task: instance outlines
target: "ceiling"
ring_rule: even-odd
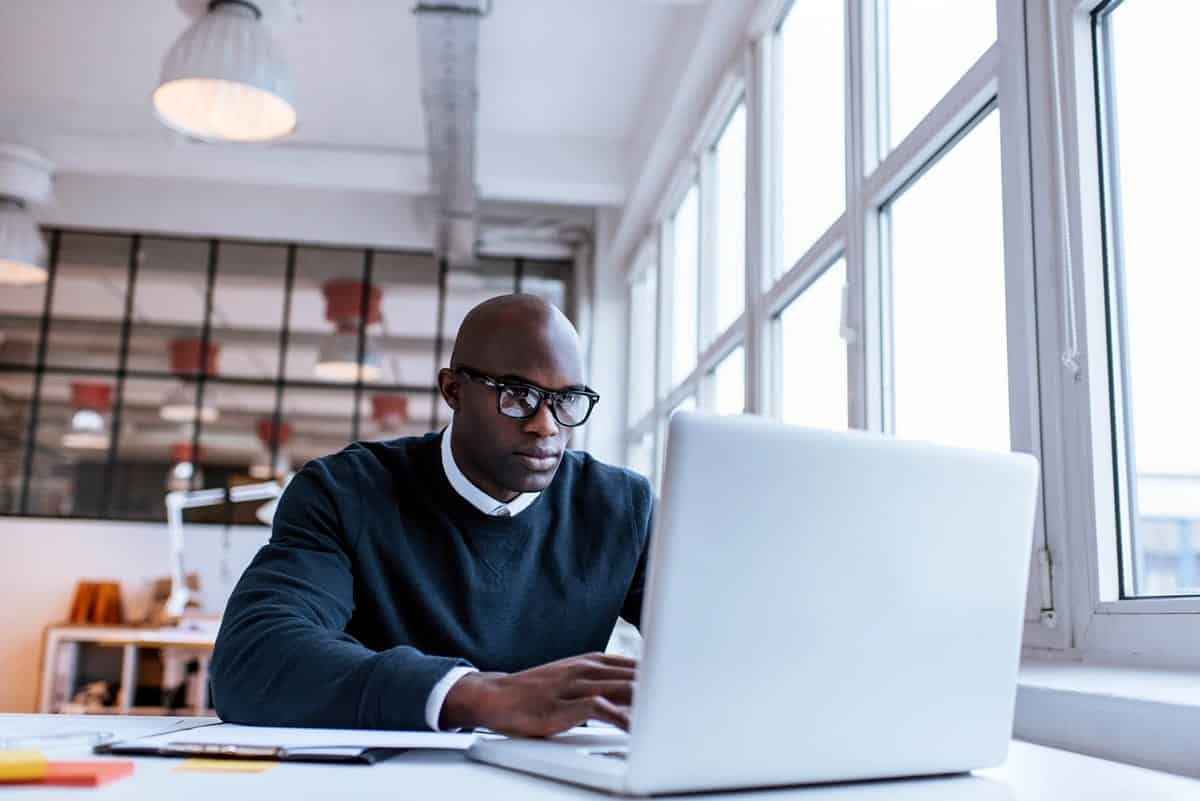
[[[213,178],[285,185],[331,186],[419,195],[428,190],[425,127],[421,107],[414,0],[299,0],[303,19],[271,25],[295,75],[301,127],[286,143],[251,150],[186,142],[165,130],[154,117],[149,100],[166,52],[189,22],[173,0],[4,0],[0,5],[0,138],[24,142],[46,153],[65,172],[171,177],[194,149]],[[705,9],[704,0],[497,0],[480,27],[479,181],[482,199],[615,206],[623,201],[631,175],[630,144],[661,82],[671,80],[669,49],[686,48],[697,36]]]

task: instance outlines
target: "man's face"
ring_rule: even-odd
[[[542,403],[534,415],[526,419],[518,419],[501,414],[498,407],[499,389],[468,377],[461,372],[453,372],[453,388],[443,383],[443,391],[457,400],[454,422],[455,455],[467,475],[485,491],[496,496],[498,490],[508,494],[541,491],[550,485],[560,463],[572,429],[558,423],[553,415],[548,401]],[[551,359],[543,366],[518,368],[503,372],[490,371],[480,365],[466,365],[500,382],[524,384],[550,391],[561,391],[584,388],[578,365]]]

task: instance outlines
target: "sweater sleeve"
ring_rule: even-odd
[[[634,575],[626,594],[621,611],[621,617],[640,630],[650,541],[653,525],[654,501],[653,492],[648,481],[642,478],[633,491],[634,505],[634,518],[639,528],[637,541],[640,542],[640,553]]]
[[[429,656],[404,644],[376,653],[344,632],[354,608],[354,582],[346,532],[328,486],[328,468],[316,461],[295,476],[279,501],[271,538],[251,562],[230,597],[214,649],[210,671],[212,693],[218,715],[227,722],[261,725],[352,728],[426,729],[425,705],[432,688],[452,667],[469,664],[459,659]]]

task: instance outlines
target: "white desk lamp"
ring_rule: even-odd
[[[185,576],[184,559],[183,511],[187,509],[222,505],[228,503],[255,501],[268,501],[255,512],[259,520],[269,525],[274,514],[277,498],[284,492],[280,482],[273,481],[235,486],[228,489],[210,489],[187,491],[168,491],[165,498],[167,513],[168,532],[171,550],[170,565],[171,590],[164,609],[166,618],[177,621],[182,616],[190,597]]]

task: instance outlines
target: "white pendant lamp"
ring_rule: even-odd
[[[36,222],[27,207],[30,202],[42,202],[49,197],[53,165],[29,148],[0,143],[0,285],[33,285],[43,283],[47,280],[47,249]]]
[[[291,74],[279,48],[262,23],[263,11],[281,3],[277,0],[212,0],[197,20],[182,35],[165,57],[160,84],[153,94],[153,104],[160,119],[170,128],[197,139],[230,142],[265,142],[285,137],[294,131],[298,122]]]
[[[108,383],[72,382],[71,387],[73,412],[70,424],[62,439],[62,444],[65,448],[84,450],[99,450],[109,448],[110,432],[106,416],[112,405],[112,387]]]

